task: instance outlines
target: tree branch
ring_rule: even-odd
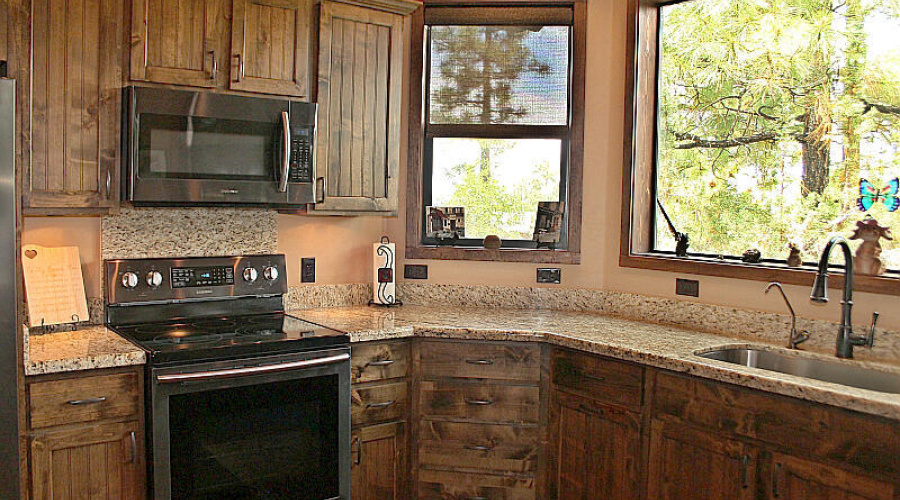
[[[865,99],[861,99],[865,107],[863,114],[867,114],[869,112],[874,109],[878,112],[885,114],[891,114],[900,116],[900,106],[893,106],[884,104],[874,103],[870,103]]]
[[[722,149],[762,142],[773,141],[777,139],[777,135],[772,132],[766,132],[762,133],[754,134],[722,140],[709,139],[705,139],[692,134],[682,133],[674,133],[676,139],[680,141],[689,141],[684,143],[675,145],[675,149],[688,149],[703,148]]]

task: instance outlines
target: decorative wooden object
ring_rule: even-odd
[[[30,326],[54,325],[87,321],[89,317],[78,247],[47,248],[34,245],[27,245],[22,248],[22,267],[24,275]]]
[[[862,243],[858,248],[855,255],[854,268],[854,274],[879,276],[885,274],[886,266],[880,257],[882,250],[880,239],[893,240],[889,226],[881,226],[873,217],[867,217],[863,220],[857,222],[857,226],[850,238],[851,240],[862,239]]]

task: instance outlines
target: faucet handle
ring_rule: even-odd
[[[863,346],[870,348],[872,348],[874,344],[874,338],[876,330],[876,327],[879,316],[879,312],[873,312],[872,323],[869,331],[865,338]]]

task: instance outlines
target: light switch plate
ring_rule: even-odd
[[[404,279],[428,279],[428,265],[421,265],[405,264],[404,267]]]
[[[301,258],[301,283],[314,283],[316,279],[315,258]]]
[[[536,279],[537,283],[548,284],[561,284],[561,268],[537,268],[537,277]]]
[[[676,294],[686,296],[699,297],[699,281],[686,279],[676,278]]]

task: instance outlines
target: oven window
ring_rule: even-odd
[[[338,428],[338,379],[336,375],[170,396],[171,475],[172,499],[213,499],[320,500],[339,497]]]
[[[222,179],[274,180],[275,146],[279,138],[280,124],[276,123],[232,120],[201,117],[164,115],[145,113],[140,115],[140,134],[138,147],[139,175],[145,178]]]

